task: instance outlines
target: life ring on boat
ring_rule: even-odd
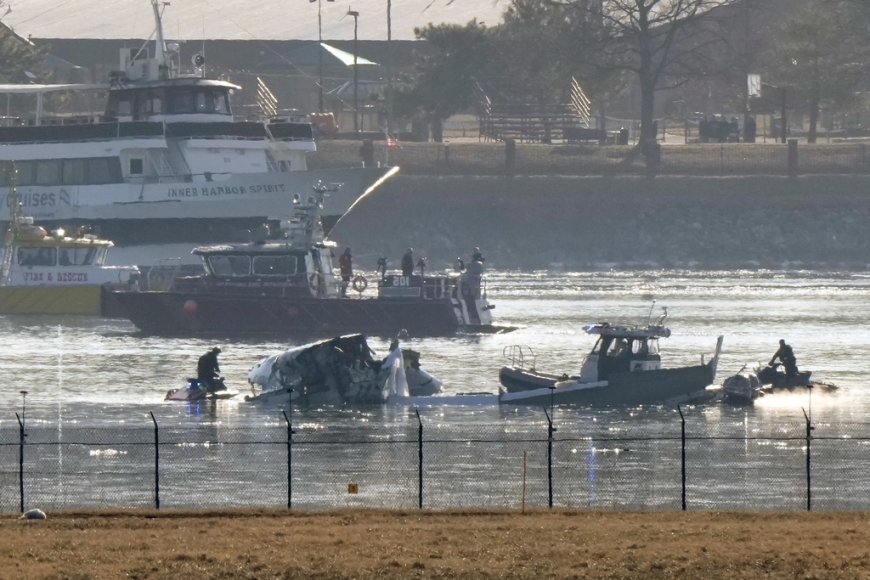
[[[319,293],[319,273],[311,273],[308,278],[310,290],[316,295],[320,294]]]
[[[368,285],[367,279],[363,275],[358,275],[352,280],[352,285],[353,289],[359,293],[361,293],[365,291]]]

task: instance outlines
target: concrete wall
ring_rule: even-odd
[[[532,269],[559,266],[567,268],[638,267],[866,269],[870,259],[870,176],[762,177],[661,177],[651,180],[634,177],[518,177],[398,176],[364,201],[341,221],[329,236],[340,244],[353,247],[359,269],[374,269],[377,256],[384,255],[395,265],[409,245],[434,268],[449,267],[459,255],[467,260],[473,247],[480,246],[490,267]]]

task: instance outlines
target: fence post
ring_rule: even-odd
[[[505,140],[505,174],[508,176],[513,176],[515,171],[516,161],[516,140],[509,138]]]
[[[788,139],[788,177],[796,177],[798,173],[798,143],[797,139]]]
[[[807,502],[807,511],[811,511],[812,502],[811,501],[811,448],[812,432],[814,429],[811,419],[807,414],[807,412],[802,408],[805,417],[806,425],[806,478],[807,490],[806,494]]]
[[[687,492],[686,494],[687,487],[686,485],[687,481],[686,448],[686,423],[680,404],[677,407],[681,420],[681,501],[682,511],[687,511]]]
[[[155,461],[154,470],[155,492],[155,503],[156,509],[160,509],[159,471],[159,431],[158,424],[154,415],[153,412],[149,412],[154,426],[154,452]]]
[[[292,423],[285,410],[282,410],[287,426],[287,508],[288,510],[292,508],[292,436],[294,432],[292,429]],[[292,405],[291,407],[291,415],[292,413]]]
[[[547,454],[548,474],[548,507],[553,508],[553,475],[552,470],[553,466],[552,455],[554,437],[553,436],[557,429],[554,427],[552,419],[545,407],[544,411],[548,422],[548,450]]]
[[[21,416],[20,417],[16,411],[16,417],[19,424],[19,483],[20,505],[20,512],[24,514],[25,508],[24,483],[24,447],[26,434],[25,433],[25,426]]]
[[[418,508],[423,509],[423,484],[424,480],[423,471],[423,461],[424,457],[423,452],[423,426],[419,411],[419,409],[415,409],[416,416],[418,421]]]

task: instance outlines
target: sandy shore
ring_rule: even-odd
[[[379,578],[437,577],[458,578],[863,578],[870,576],[870,515],[863,513],[729,513],[712,512],[614,513],[561,511],[521,513],[469,511],[434,512],[376,511],[289,512],[277,511],[180,512],[176,511],[75,512],[50,514],[46,521],[25,521],[10,515],[0,521],[0,578]]]

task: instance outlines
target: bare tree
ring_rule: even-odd
[[[45,55],[45,51],[37,47],[33,43],[17,34],[9,27],[0,21],[0,82],[21,82],[27,80],[23,76],[24,70],[35,70],[39,68]],[[0,0],[0,20],[12,9],[5,0]]]
[[[559,4],[572,7],[582,14],[576,21],[581,24],[586,52],[580,58],[593,61],[600,67],[630,72],[636,76],[640,92],[641,145],[646,153],[646,146],[655,142],[656,132],[654,123],[655,97],[657,91],[681,85],[693,76],[708,72],[710,50],[722,41],[714,26],[705,26],[714,10],[735,3],[739,0],[552,0]]]
[[[870,54],[866,41],[870,26],[870,11],[867,6],[846,0],[816,0],[801,7],[784,23],[769,57],[773,68],[771,75],[795,101],[805,103],[809,119],[807,139],[811,143],[816,141],[820,114],[823,108],[836,109],[854,102],[862,87],[866,85],[867,59]]]

